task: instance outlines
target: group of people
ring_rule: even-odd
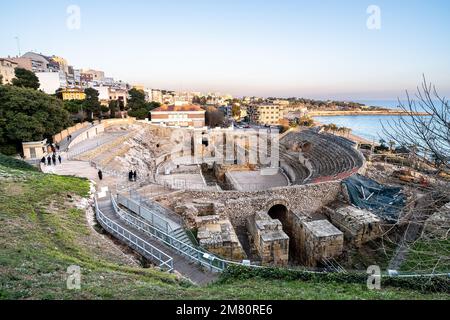
[[[72,139],[72,135],[68,135],[67,137],[67,141],[71,141]]]
[[[42,157],[41,162],[41,163],[45,165],[46,164],[50,166],[51,164],[55,165],[57,164],[57,160],[61,165],[62,161],[61,155],[57,155],[57,151],[58,153],[60,151],[60,147],[58,143],[55,144],[51,143],[48,146],[48,156],[46,157]]]
[[[130,170],[128,174],[128,177],[129,181],[137,181],[137,171],[135,170]],[[98,176],[99,180],[102,180],[103,178],[103,173],[101,169],[99,169],[98,172]]]
[[[136,170],[132,171],[131,169],[128,174],[129,181],[136,181],[137,179],[137,174]]]
[[[53,162],[53,165],[56,165],[57,163],[57,159],[61,165],[62,161],[61,155],[56,156],[56,153],[54,153],[50,156],[49,154],[46,159],[45,155],[41,160],[41,163],[45,165],[46,164],[50,166]]]

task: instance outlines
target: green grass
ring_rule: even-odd
[[[24,170],[31,171],[37,171],[37,169],[31,165],[23,161],[12,158],[4,155],[0,153],[0,165],[7,168]]]
[[[424,293],[412,290],[394,288],[389,286],[379,291],[369,291],[366,287],[365,282],[355,283],[315,279],[304,281],[297,279],[275,279],[253,276],[241,278],[228,274],[216,283],[203,287],[194,286],[185,281],[179,280],[172,274],[165,273],[152,268],[145,269],[130,263],[129,259],[106,238],[99,235],[87,224],[84,210],[77,209],[76,204],[79,199],[88,195],[89,185],[87,180],[71,177],[65,177],[43,174],[27,168],[23,170],[16,164],[5,166],[2,160],[0,172],[7,172],[11,176],[20,176],[20,179],[0,178],[0,223],[1,227],[0,248],[0,299],[263,299],[267,300],[282,299],[450,299],[449,295],[441,293]],[[67,290],[66,285],[66,270],[69,265],[77,265],[81,267],[81,290]]]
[[[401,267],[401,271],[418,272],[448,272],[450,269],[450,239],[442,240],[444,239],[431,239],[423,240],[423,239],[416,242],[409,250],[406,258]]]

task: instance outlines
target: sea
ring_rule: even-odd
[[[398,120],[399,116],[381,116],[362,115],[358,116],[326,116],[314,117],[315,120],[324,124],[335,124],[338,126],[343,126],[352,129],[352,134],[362,137],[370,141],[378,142],[382,139],[386,141],[390,140],[388,136],[385,133],[383,126],[388,129],[390,123],[393,124],[395,120]],[[399,100],[357,100],[355,101],[369,106],[383,107],[391,109],[399,109]]]

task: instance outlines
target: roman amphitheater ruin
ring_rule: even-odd
[[[97,221],[111,234],[160,266],[177,270],[177,256],[220,271],[226,264],[235,263],[259,266],[263,265],[318,267],[340,266],[336,259],[345,255],[348,248],[358,248],[381,236],[383,218],[367,210],[355,208],[349,201],[350,191],[342,181],[359,173],[364,173],[366,162],[356,145],[348,139],[323,132],[318,128],[289,130],[281,135],[269,128],[258,130],[230,129],[193,129],[164,127],[129,118],[103,121],[83,130],[70,144],[66,156],[66,167],[84,164],[83,171],[91,170],[93,177],[101,169],[104,179],[98,180]],[[136,171],[136,181],[129,179],[129,171]],[[54,138],[63,141],[66,133]],[[189,273],[182,265],[178,271]]]

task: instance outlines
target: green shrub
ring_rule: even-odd
[[[6,167],[14,169],[26,170],[31,171],[37,171],[37,169],[31,165],[21,160],[16,159],[2,154],[0,152],[0,165]]]
[[[368,274],[361,272],[335,273],[315,273],[300,269],[296,270],[281,268],[270,267],[262,268],[254,268],[234,265],[228,267],[223,273],[220,281],[225,283],[231,280],[245,280],[253,278],[258,278],[267,280],[304,281],[330,282],[353,283],[365,284],[368,278]],[[416,290],[423,292],[439,292],[450,293],[450,279],[444,276],[440,277],[417,277],[411,278],[382,276],[382,286],[393,287]]]

